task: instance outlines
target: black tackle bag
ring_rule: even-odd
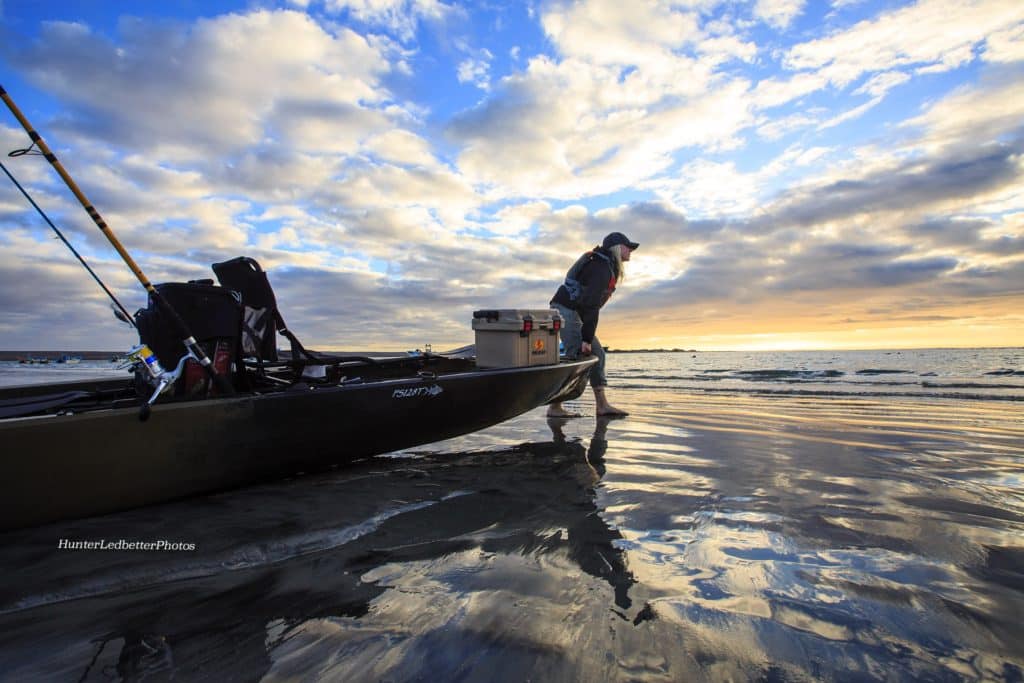
[[[160,283],[154,287],[173,310],[180,316],[193,336],[213,363],[216,373],[230,377],[233,365],[238,361],[242,335],[243,309],[238,293],[229,289],[213,285],[211,280],[182,283]],[[181,358],[187,351],[180,332],[172,321],[150,296],[147,308],[136,311],[135,318],[141,342],[148,345],[166,371],[173,371]],[[207,373],[194,360],[189,360],[184,372],[175,385],[174,395],[206,395],[210,389]]]

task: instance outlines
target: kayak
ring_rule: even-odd
[[[0,482],[0,498],[3,502],[0,529],[12,529],[107,513],[165,501],[327,470],[359,459],[462,435],[502,422],[544,404],[574,399],[583,392],[596,358],[548,365],[479,369],[472,358],[452,358],[432,354],[412,358],[335,360],[321,376],[286,380],[294,371],[289,367],[263,369],[264,381],[250,390],[224,396],[163,398],[149,406],[135,379],[104,379],[0,389],[0,443],[4,444],[5,475]]]

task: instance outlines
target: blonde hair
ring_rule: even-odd
[[[620,244],[616,244],[608,248],[608,252],[612,255],[614,268],[616,275],[617,284],[621,284],[625,279],[625,264],[622,258],[622,250],[624,245]]]

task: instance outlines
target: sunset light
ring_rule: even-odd
[[[720,349],[853,348],[1017,345],[1024,339],[1024,97],[1024,4],[1017,1],[620,3],[608,1],[468,4],[423,0],[340,1],[296,0],[275,3],[0,3],[5,30],[0,77],[156,282],[207,278],[210,263],[245,254],[265,264],[291,325],[316,347],[402,349],[429,343],[441,349],[471,342],[471,311],[487,307],[545,307],[574,258],[612,231],[623,231],[642,244],[604,316],[602,334],[610,346]],[[112,321],[104,298],[9,185],[0,183],[0,278],[5,296],[0,346],[119,348],[131,342],[131,330]],[[25,154],[8,162],[133,310],[144,303],[143,293],[40,157]],[[5,152],[30,146],[11,117],[0,120],[0,146]],[[68,322],[57,332],[50,325],[57,314]]]

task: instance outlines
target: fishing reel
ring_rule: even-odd
[[[176,382],[183,372],[187,361],[191,359],[199,363],[199,359],[190,347],[185,355],[181,357],[174,370],[168,371],[163,368],[153,351],[145,344],[139,344],[130,349],[119,369],[133,368],[137,379],[142,378],[149,386],[153,387],[153,392],[142,408],[140,414],[140,420],[144,421],[149,418],[150,407],[157,399],[161,395]]]

